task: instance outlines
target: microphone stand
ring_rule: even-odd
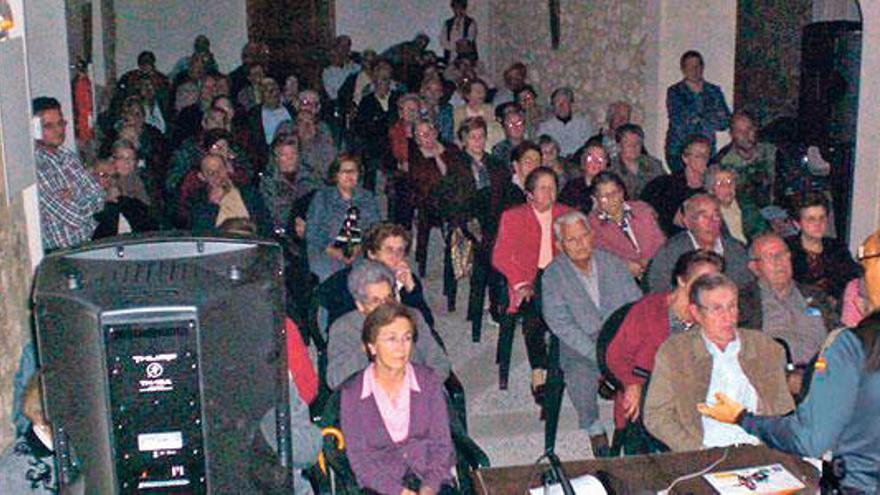
[[[546,451],[545,455],[549,462],[552,473],[560,484],[564,495],[575,495],[575,492],[569,480],[562,467],[561,462],[557,455],[554,452],[552,448],[551,448]]]

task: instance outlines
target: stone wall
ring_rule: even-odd
[[[735,108],[751,111],[763,125],[781,116],[797,116],[798,106],[801,57],[801,36],[803,28],[812,18],[812,0],[739,0],[738,11],[735,86]]]
[[[588,2],[581,0],[560,0],[560,42],[558,51],[551,48],[549,1],[533,1],[497,0],[490,3],[490,28],[480,33],[489,35],[491,55],[497,68],[497,83],[501,83],[501,71],[512,62],[521,61],[530,67],[529,80],[538,88],[544,104],[555,86],[571,86],[576,94],[575,110],[588,114],[596,129],[604,119],[605,109],[610,102],[621,99],[630,102],[636,109],[636,122],[644,112],[643,87],[646,63],[644,57],[647,32],[646,2],[642,0],[621,0],[610,2]]]

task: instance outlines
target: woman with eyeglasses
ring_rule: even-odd
[[[559,202],[568,206],[578,209],[588,215],[593,208],[592,194],[593,186],[593,179],[600,173],[607,169],[609,160],[608,155],[602,144],[601,138],[587,140],[580,157],[581,176],[570,179],[559,194]]]
[[[442,380],[431,368],[410,362],[415,340],[431,336],[420,335],[407,308],[395,302],[387,302],[374,309],[364,321],[361,340],[370,360],[369,365],[344,383],[341,388],[340,420],[350,463],[359,485],[370,493],[401,495],[427,495],[456,493],[451,472],[455,459]]]
[[[605,171],[595,176],[592,182],[592,198],[594,207],[588,218],[595,236],[594,245],[617,256],[625,261],[628,269],[634,278],[640,279],[652,258],[664,243],[666,239],[656,220],[656,215],[650,205],[641,201],[627,199],[627,190],[621,178],[616,173]]]
[[[351,155],[341,153],[331,165],[328,176],[330,185],[318,190],[310,203],[307,215],[305,233],[310,271],[318,276],[319,281],[323,282],[335,272],[352,264],[360,254],[363,233],[375,223],[380,221],[379,207],[374,195],[357,185],[361,169],[359,160]]]

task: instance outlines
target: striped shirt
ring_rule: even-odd
[[[95,179],[87,172],[74,152],[63,148],[51,148],[36,142],[35,152],[39,206],[43,244],[45,250],[49,251],[62,248],[73,247],[90,240],[97,224],[92,216],[103,209],[106,194]]]

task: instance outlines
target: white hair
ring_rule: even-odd
[[[583,222],[587,230],[590,231],[591,229],[587,216],[582,212],[578,210],[572,210],[556,218],[553,223],[553,230],[555,239],[561,241],[562,235],[561,230],[563,225],[572,225],[579,221]]]

